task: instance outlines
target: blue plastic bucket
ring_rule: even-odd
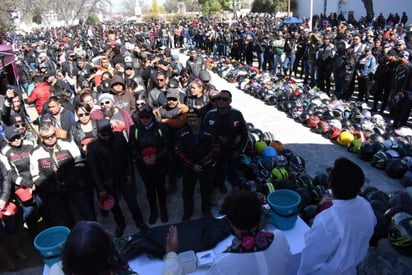
[[[56,226],[44,230],[37,235],[34,240],[34,246],[40,253],[43,257],[44,263],[50,267],[55,263],[61,260],[61,256],[63,244],[66,242],[67,237],[70,233],[70,229],[66,227],[62,226]]]
[[[297,215],[299,214],[300,210],[301,197],[298,193],[291,190],[285,189],[277,190],[269,194],[267,198],[267,201],[272,211],[271,219],[274,225],[279,229],[284,230],[288,230],[293,228],[295,224],[297,219]]]

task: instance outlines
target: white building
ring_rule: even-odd
[[[364,4],[362,0],[296,0],[297,4],[297,12],[296,16],[308,18],[310,17],[310,10],[311,2],[313,2],[313,15],[318,15],[324,12],[326,6],[326,15],[328,15],[332,12],[336,12],[338,15],[341,10],[345,14],[350,11],[354,12],[355,19],[358,19],[362,16],[366,16],[366,11]],[[412,0],[373,0],[373,6],[375,17],[376,17],[382,12],[386,19],[389,13],[397,13],[401,16],[404,11],[409,16],[409,20],[407,24],[412,23]]]

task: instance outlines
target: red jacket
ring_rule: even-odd
[[[50,92],[50,88],[49,84],[45,82],[43,82],[36,84],[35,87],[32,92],[28,98],[28,103],[30,104],[35,103],[35,107],[38,114],[41,114],[43,111],[43,106],[51,96]]]

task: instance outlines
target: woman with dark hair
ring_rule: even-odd
[[[131,115],[134,123],[137,124],[139,123],[138,115],[141,110],[145,109],[145,107],[147,103],[147,97],[145,93],[141,92],[137,93],[136,92],[135,97],[136,109]]]
[[[63,249],[62,258],[62,267],[64,274],[73,275],[88,275],[97,274],[101,275],[132,274],[137,274],[129,269],[127,262],[121,258],[119,254],[115,248],[109,235],[102,227],[99,223],[90,221],[81,221],[73,228],[67,239]]]
[[[90,106],[85,103],[81,104],[77,104],[75,107],[75,110],[78,120],[73,126],[71,130],[71,135],[74,141],[79,148],[81,152],[83,157],[85,157],[87,148],[87,144],[97,137],[97,133],[96,122],[90,118],[91,110]]]
[[[222,205],[222,209],[227,216],[230,228],[233,234],[233,239],[231,245],[222,253],[217,256],[210,268],[204,273],[209,275],[220,274],[286,274],[291,258],[291,254],[287,240],[283,232],[278,229],[272,232],[259,229],[261,214],[261,204],[255,193],[250,191],[241,191],[229,194]],[[186,274],[182,272],[182,265],[177,259],[176,253],[178,250],[179,240],[177,230],[175,226],[171,226],[166,241],[166,252],[165,261],[162,274],[170,274],[177,275]]]

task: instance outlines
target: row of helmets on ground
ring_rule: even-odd
[[[294,120],[308,126],[311,130],[324,136],[347,148],[351,152],[359,154],[360,158],[366,161],[371,161],[372,166],[385,170],[390,177],[401,180],[406,187],[412,185],[412,171],[409,158],[412,154],[412,129],[405,127],[398,129],[392,127],[393,122],[386,119],[380,114],[372,114],[365,104],[361,104],[354,101],[343,101],[306,85],[296,83],[294,79],[285,79],[267,72],[261,73],[256,67],[244,65],[221,58],[214,61],[210,68],[216,73],[230,82],[237,82],[240,89],[246,93],[262,100],[267,104],[275,106],[279,110],[285,112]]]
[[[406,187],[412,185],[412,163],[411,158],[412,132],[410,128],[393,129],[390,121],[385,120],[381,114],[373,114],[362,104],[352,101],[343,101],[329,96],[321,91],[297,83],[292,79],[286,79],[267,73],[261,73],[256,68],[229,61],[225,59],[220,59],[211,64],[210,69],[231,83],[238,83],[239,88],[250,95],[263,100],[266,104],[275,106],[278,110],[286,112],[292,119],[305,125],[313,131],[333,140],[338,144],[346,147],[351,152],[358,154],[362,160],[370,161],[373,166],[385,170],[390,177],[399,178]],[[301,197],[301,217],[310,225],[316,214],[330,206],[332,202],[328,189],[328,171],[312,177],[305,172],[305,160],[301,157],[283,146],[280,141],[275,140],[271,133],[261,131],[250,125],[249,144],[246,154],[242,156],[242,172],[241,183],[243,188],[256,191],[264,202],[269,191],[268,182],[272,183],[275,189],[290,189],[299,193]],[[375,245],[380,238],[389,237],[395,247],[405,254],[412,254],[412,187],[408,187],[404,191],[389,195],[374,188],[368,188],[361,194],[371,203],[378,220],[378,224],[370,244]]]
[[[330,169],[316,175],[309,175],[305,170],[305,159],[298,154],[286,148],[281,141],[275,139],[272,133],[253,128],[253,124],[249,123],[249,142],[245,152],[241,157],[241,163],[240,167],[241,175],[240,180],[241,188],[256,192],[262,203],[267,203],[268,195],[275,190],[292,190],[300,195],[300,216],[307,224],[311,225],[315,216],[332,205],[332,196],[328,184],[328,176]],[[366,198],[370,203],[377,218],[378,223],[371,241],[371,245],[375,246],[380,239],[389,237],[395,248],[405,255],[412,256],[412,186],[402,191],[389,195],[373,187],[366,187],[360,195]]]

